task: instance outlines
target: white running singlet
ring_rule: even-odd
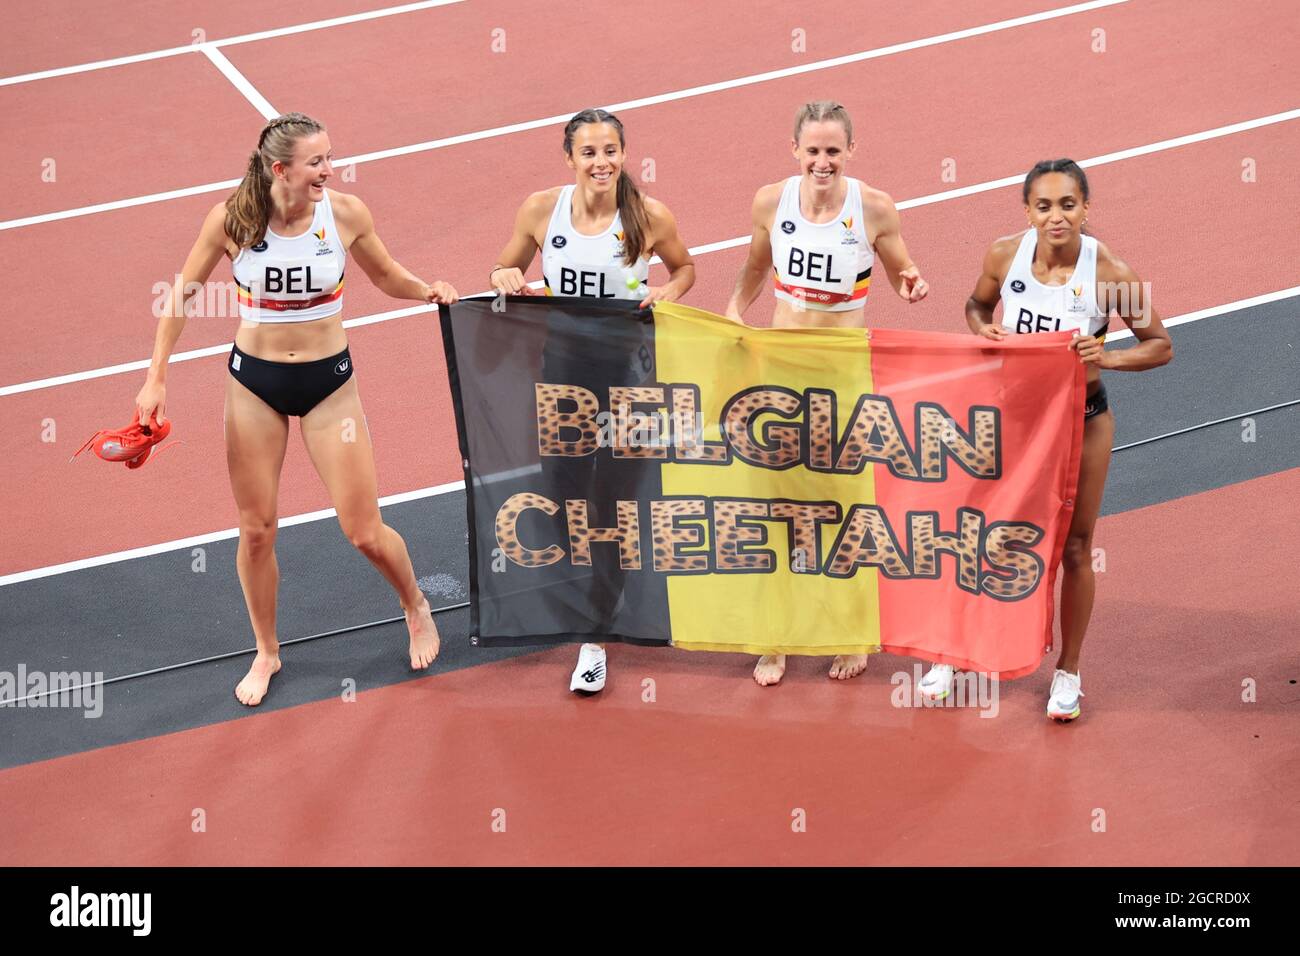
[[[338,235],[328,190],[324,190],[324,198],[316,203],[311,224],[304,234],[289,238],[279,236],[268,228],[262,241],[240,251],[232,265],[238,293],[240,319],[258,323],[292,323],[310,321],[338,314],[342,309],[343,277],[346,253]]]
[[[1093,335],[1103,340],[1109,321],[1107,314],[1099,308],[1096,297],[1097,261],[1097,239],[1086,235],[1081,236],[1081,249],[1073,272],[1066,284],[1059,286],[1047,286],[1033,278],[1032,265],[1037,243],[1037,231],[1031,228],[1024,234],[1001,288],[1003,309],[1001,325],[1007,332],[1020,333],[1075,331],[1082,335]]]
[[[549,222],[542,250],[543,275],[547,295],[629,299],[642,300],[647,293],[649,258],[644,256],[630,268],[624,263],[622,217],[617,212],[609,227],[598,235],[590,236],[577,232],[572,223],[571,206],[574,184],[562,187]]]
[[[857,179],[848,179],[844,206],[835,220],[819,224],[809,222],[801,213],[799,191],[801,177],[796,175],[787,180],[770,230],[775,294],[778,299],[810,310],[825,311],[849,311],[863,306],[869,289],[874,253],[865,230],[860,184]]]

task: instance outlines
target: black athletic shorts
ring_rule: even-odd
[[[1096,393],[1086,399],[1085,406],[1084,420],[1086,421],[1109,410],[1108,400],[1106,390],[1104,385],[1099,384],[1099,387]]]
[[[352,377],[353,369],[349,348],[325,359],[296,363],[273,362],[250,356],[234,345],[228,365],[231,375],[274,410],[286,416],[304,416]]]

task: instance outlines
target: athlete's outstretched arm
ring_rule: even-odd
[[[535,290],[530,288],[524,276],[538,250],[535,233],[545,212],[546,216],[554,204],[549,191],[544,190],[530,195],[517,211],[512,235],[496,261],[489,275],[489,283],[496,291],[511,294],[535,294]]]
[[[864,210],[870,217],[875,229],[874,249],[884,267],[890,283],[899,296],[910,303],[918,302],[928,294],[928,285],[911,259],[901,235],[901,224],[897,209],[890,196],[874,189],[868,197],[868,191],[863,188]]]
[[[214,206],[208,213],[180,274],[175,277],[176,282],[164,298],[156,330],[153,354],[146,380],[135,399],[140,421],[147,424],[152,417],[160,422],[165,420],[165,388],[169,359],[185,325],[185,307],[189,299],[201,289],[219,260],[226,254],[228,241],[225,229],[226,205],[222,202]]]
[[[965,316],[969,327],[973,333],[996,341],[1006,338],[1006,330],[994,321],[994,311],[1000,299],[1000,291],[1005,271],[1009,265],[1007,240],[999,239],[991,245],[984,258],[980,275],[974,290],[966,303]]]
[[[454,303],[458,297],[455,289],[447,282],[439,281],[429,284],[415,276],[393,258],[377,235],[371,213],[362,201],[353,195],[335,194],[335,214],[340,216],[355,236],[348,250],[376,287],[393,298],[429,302]]]
[[[669,281],[662,286],[650,287],[646,296],[639,304],[639,308],[646,308],[655,302],[675,302],[693,286],[695,279],[695,266],[688,249],[679,235],[675,218],[664,204],[646,197],[645,204],[653,235],[653,253],[658,255],[670,273]]]
[[[1119,316],[1133,332],[1137,344],[1131,348],[1106,350],[1100,340],[1092,336],[1076,336],[1070,344],[1079,352],[1080,361],[1113,370],[1140,371],[1168,364],[1172,357],[1172,341],[1158,314],[1149,302],[1149,292],[1134,270],[1099,243],[1098,258],[1099,301],[1109,314]]]
[[[756,193],[751,209],[752,233],[747,260],[737,277],[733,291],[724,314],[734,321],[743,323],[743,314],[758,296],[773,264],[769,224],[774,216],[779,194],[779,187],[765,186]]]

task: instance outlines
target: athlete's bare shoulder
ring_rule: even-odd
[[[341,192],[329,187],[325,187],[334,208],[355,209],[360,200],[355,195]]]
[[[1029,230],[1027,229],[1014,234],[1003,236],[994,240],[989,249],[989,254],[1010,262],[1022,241]]]
[[[336,221],[340,228],[340,235],[344,237],[345,247],[350,248],[353,242],[358,238],[370,235],[375,229],[374,218],[365,203],[356,195],[343,193],[327,188],[333,214]]]
[[[530,236],[533,243],[540,247],[543,242],[550,218],[564,186],[557,186],[531,193],[520,206],[515,219],[515,238]]]
[[[343,193],[327,187],[326,191],[330,199],[332,209],[336,218],[342,217],[344,221],[351,223],[354,219],[368,211],[364,203],[356,195]]]
[[[895,207],[894,201],[890,195],[884,191],[871,186],[861,180],[855,180],[859,186],[864,212],[886,212]]]
[[[208,210],[208,215],[203,217],[203,228],[207,229],[215,222],[220,222],[222,229],[225,229],[226,221],[226,200],[222,199],[220,203]]]
[[[769,227],[776,213],[786,181],[781,181],[765,185],[759,188],[755,195],[752,206],[752,214],[754,223]]]
[[[1029,230],[1025,230],[1018,233],[997,238],[991,244],[986,253],[984,263],[984,270],[987,275],[997,278],[999,282],[1005,278],[1019,246],[1024,237]]]
[[[226,220],[227,214],[226,201],[222,200],[211,207],[206,215],[200,230],[200,241],[213,247],[223,249],[228,256],[233,258],[238,254],[238,250],[226,231]]]
[[[675,218],[670,210],[662,201],[643,194],[643,202],[646,213],[653,226],[670,224],[675,222]]]
[[[564,188],[563,186],[557,186],[532,193],[526,198],[520,208],[520,214],[535,222],[540,222],[549,218]]]
[[[642,198],[643,204],[647,214],[652,220],[664,219],[671,217],[671,213],[663,202],[657,199],[643,193]]]
[[[1102,241],[1097,240],[1097,277],[1099,281],[1108,282],[1114,282],[1131,281],[1135,276],[1133,270],[1125,261],[1121,259]]]
[[[777,182],[764,185],[757,190],[754,199],[754,208],[762,207],[771,209],[774,213],[786,185],[786,179]]]
[[[872,187],[860,180],[854,180],[859,187],[863,211],[864,228],[873,247],[882,235],[897,233],[900,227],[899,213],[891,196],[882,190]]]

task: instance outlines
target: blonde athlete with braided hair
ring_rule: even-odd
[[[898,212],[890,196],[844,174],[854,150],[852,124],[845,107],[831,100],[805,103],[796,114],[791,148],[801,174],[758,189],[752,208],[752,236],[747,260],[737,278],[725,315],[738,322],[768,281],[772,281],[777,301],[773,324],[776,328],[827,327],[865,327],[864,308],[877,256],[893,289],[908,303],[918,302],[928,294],[928,286],[909,256],[901,235]],[[785,671],[785,654],[761,656],[754,670],[754,678],[761,686],[779,683]],[[834,658],[828,675],[833,679],[850,679],[866,668],[867,655],[839,655]]]
[[[391,583],[406,614],[411,668],[426,669],[439,653],[439,636],[402,537],[383,522],[378,505],[374,456],[341,319],[344,265],[349,252],[378,289],[395,298],[432,303],[457,301],[456,291],[444,281],[427,284],[393,260],[376,233],[370,211],[358,198],[326,188],[333,171],[330,141],[323,125],[302,113],[288,113],[266,124],[237,191],[209,211],[159,321],[150,371],[135,400],[141,422],[164,415],[168,361],[185,324],[185,300],[206,281],[221,257],[229,257],[238,289],[240,324],[229,360],[224,419],[229,476],[239,514],[240,533],[236,563],[257,645],[254,663],[234,691],[240,703],[259,705],[281,665],[276,630],[278,567],[274,551],[279,482],[291,417],[298,417],[307,452],[329,492],[345,536]]]

